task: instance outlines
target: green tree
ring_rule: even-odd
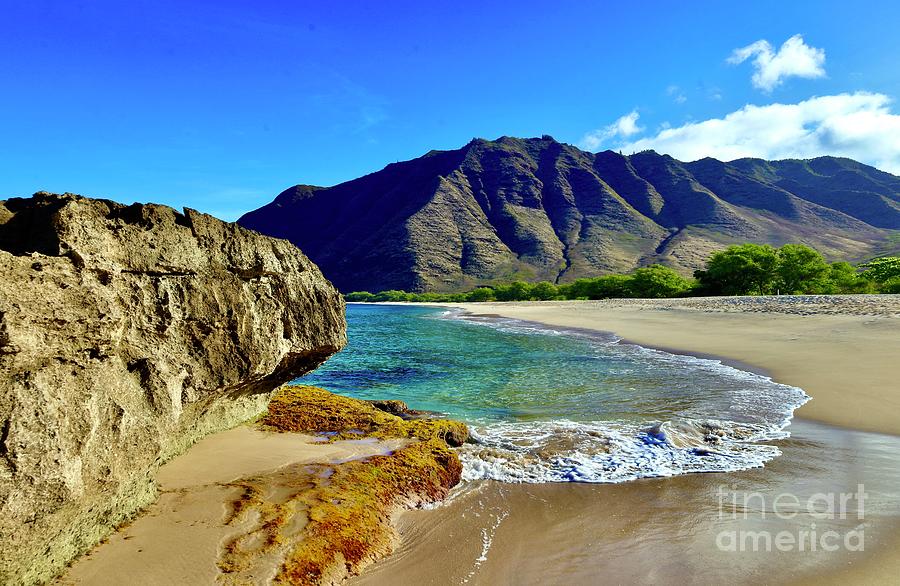
[[[580,278],[570,283],[559,287],[561,294],[565,295],[567,299],[589,299],[594,279],[586,278]]]
[[[572,293],[571,284],[561,284],[557,286],[558,299],[573,299]]]
[[[358,292],[353,292],[345,294],[345,300],[349,302],[371,302],[375,296],[372,293],[364,291],[360,291]]]
[[[882,282],[879,288],[882,293],[895,294],[900,294],[900,276],[889,278],[883,284]]]
[[[495,288],[495,296],[498,301],[514,301],[529,300],[531,295],[531,290],[532,286],[528,283],[521,281],[515,281],[505,285],[501,285]]]
[[[770,294],[777,278],[778,258],[776,250],[768,245],[744,244],[730,246],[726,249],[714,253],[707,263],[706,269],[694,272],[703,292],[714,295],[733,295]]]
[[[556,298],[559,293],[558,289],[556,285],[547,281],[542,281],[533,286],[530,293],[530,298],[538,300],[550,300]]]
[[[592,282],[589,291],[588,298],[593,299],[622,298],[631,296],[631,276],[615,274],[613,275],[607,275],[591,279]]]
[[[809,247],[799,244],[785,244],[777,251],[778,261],[776,272],[777,276],[774,288],[784,294],[796,294],[811,293],[822,287],[831,270],[821,254]]]
[[[684,294],[692,288],[692,282],[682,276],[671,268],[660,265],[654,265],[638,269],[631,275],[627,288],[633,296],[644,298],[656,298],[675,297]]]
[[[875,284],[861,275],[856,268],[849,263],[845,262],[835,262],[830,265],[829,273],[822,286],[821,289],[814,291],[818,293],[833,294],[838,293],[847,294],[870,293],[875,292]]]
[[[559,292],[568,299],[592,299],[621,298],[630,296],[629,284],[632,277],[625,275],[606,275],[601,277],[589,278],[580,278],[568,284],[559,287]]]
[[[373,296],[372,301],[378,301],[380,302],[387,301],[391,302],[408,301],[412,300],[413,295],[401,290],[386,290],[378,293]]]
[[[466,300],[472,302],[480,302],[493,301],[495,298],[495,293],[493,289],[485,287],[481,287],[473,290],[466,294]]]
[[[880,257],[859,266],[866,269],[862,276],[878,283],[885,283],[895,278],[900,277],[900,257]]]

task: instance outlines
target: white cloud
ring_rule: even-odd
[[[726,161],[744,157],[756,157],[768,159],[809,158],[825,155],[846,156],[900,175],[900,116],[890,110],[891,99],[884,94],[859,92],[817,97],[793,104],[748,105],[721,118],[716,118],[661,130],[654,136],[619,144],[615,147],[628,153],[651,149],[688,161],[710,156]]]
[[[687,99],[679,86],[675,85],[669,85],[666,90],[667,95],[671,97],[676,103],[681,104],[685,103]]]
[[[581,147],[591,151],[596,150],[603,144],[611,139],[618,137],[622,138],[626,138],[642,132],[644,128],[638,126],[637,121],[640,116],[636,110],[632,110],[631,112],[621,117],[611,124],[603,128],[586,133],[579,144]]]
[[[791,37],[775,52],[772,45],[766,40],[760,40],[741,48],[735,49],[726,62],[733,64],[740,64],[752,57],[755,71],[752,77],[752,82],[755,87],[767,92],[782,84],[784,79],[793,76],[805,78],[817,78],[825,76],[824,64],[825,60],[825,51],[805,44],[802,36],[798,34]]]

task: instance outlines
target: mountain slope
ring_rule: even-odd
[[[687,272],[701,266],[710,252],[729,244],[749,241],[776,244],[799,241],[815,247],[831,258],[857,260],[884,250],[900,238],[900,178],[848,159],[825,157],[809,160],[766,161],[748,158],[726,163],[709,158],[687,164],[649,150],[626,157],[610,151],[592,154],[546,137],[530,139],[503,137],[495,141],[476,139],[457,151],[434,151],[414,160],[389,165],[381,171],[329,188],[299,185],[286,190],[271,203],[243,216],[238,223],[265,234],[285,238],[300,246],[341,290],[456,290],[497,279],[519,278],[562,282],[659,262]]]

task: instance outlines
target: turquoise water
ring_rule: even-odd
[[[346,348],[301,382],[363,399],[402,399],[413,408],[441,412],[471,424],[474,441],[462,449],[466,477],[535,482],[554,481],[613,482],[643,477],[706,471],[735,470],[760,465],[780,453],[772,441],[781,438],[794,409],[808,399],[800,389],[774,383],[770,379],[724,366],[715,361],[675,355],[618,342],[614,336],[550,328],[515,320],[465,316],[458,312],[426,307],[350,305],[347,313],[349,342]]]

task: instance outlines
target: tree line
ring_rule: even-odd
[[[345,295],[346,301],[363,302],[395,301],[418,302],[461,302],[593,299],[622,298],[660,298],[700,296],[745,295],[900,293],[900,257],[882,257],[857,266],[844,262],[827,263],[820,253],[806,245],[788,244],[776,248],[769,245],[741,244],[711,254],[704,269],[695,271],[693,279],[685,277],[669,267],[656,265],[637,269],[629,274],[614,274],[582,279],[559,285],[546,281],[535,283],[520,281],[480,287],[461,293],[413,293],[397,290],[382,291],[378,293],[354,292]]]

